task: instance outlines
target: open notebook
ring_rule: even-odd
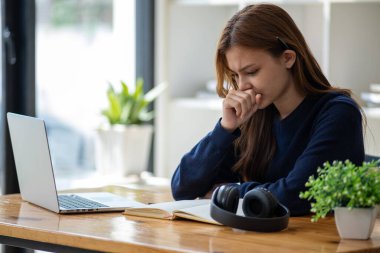
[[[180,218],[203,222],[212,224],[221,225],[210,216],[210,199],[198,199],[194,200],[185,200],[168,202],[146,205],[139,207],[134,207],[126,208],[124,212],[125,215],[139,216],[144,217],[148,217],[162,219],[172,220]],[[242,208],[242,201],[239,201],[239,205],[237,213],[239,215],[243,215]]]

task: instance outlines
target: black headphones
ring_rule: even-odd
[[[236,214],[239,202],[239,190],[235,184],[227,184],[216,188],[212,196],[210,213],[212,218],[219,223],[238,229],[262,232],[273,232],[282,230],[287,228],[290,214],[288,208],[279,202],[275,196],[265,188],[256,188],[246,193],[243,199],[242,208],[245,216],[241,216]]]

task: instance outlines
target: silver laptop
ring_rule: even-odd
[[[83,193],[69,194],[58,194],[57,192],[53,168],[51,160],[45,123],[42,119],[11,113],[7,113],[7,117],[18,179],[21,196],[24,200],[58,213],[96,212],[117,211],[122,211],[127,207],[138,207],[142,205],[141,203],[129,200],[120,196],[106,192]]]

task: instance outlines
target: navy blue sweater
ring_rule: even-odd
[[[276,151],[273,159],[268,167],[263,182],[241,182],[239,174],[232,172],[231,168],[236,161],[233,145],[233,141],[240,136],[240,129],[230,133],[221,128],[220,119],[214,129],[197,144],[189,153],[185,154],[173,175],[171,184],[173,197],[177,200],[186,199],[192,199],[203,196],[218,183],[239,183],[241,198],[249,191],[256,187],[263,187],[269,189],[278,199],[282,203],[288,207],[292,216],[301,215],[309,213],[310,205],[307,201],[299,199],[299,192],[305,190],[305,183],[311,175],[315,174],[318,167],[323,165],[324,161],[343,160],[349,159],[356,164],[362,164],[364,157],[364,150],[361,113],[355,102],[349,97],[334,92],[322,95],[308,95],[292,113],[282,120],[277,116],[272,127],[276,141]]]

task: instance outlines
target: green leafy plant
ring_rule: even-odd
[[[372,207],[380,203],[380,170],[378,166],[380,161],[364,162],[361,166],[357,166],[348,160],[344,162],[340,161],[335,161],[331,164],[328,162],[324,163],[323,168],[318,168],[317,173],[317,177],[311,176],[306,184],[307,190],[300,193],[300,198],[306,199],[311,201],[311,211],[315,213],[312,218],[313,223],[320,218],[323,218],[332,210],[336,207],[361,208]]]
[[[117,92],[111,84],[110,85],[107,92],[108,103],[108,107],[102,111],[102,115],[106,117],[108,121],[111,125],[120,124],[126,125],[137,124],[141,124],[145,122],[150,121],[154,116],[153,111],[148,111],[148,107],[150,103],[162,93],[166,87],[166,84],[163,83],[155,87],[149,91],[145,95],[143,90],[144,84],[143,79],[139,78],[136,83],[136,86],[133,92],[131,90],[125,82],[121,81],[121,90]]]

